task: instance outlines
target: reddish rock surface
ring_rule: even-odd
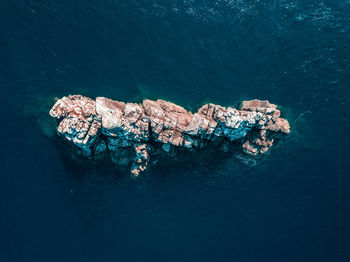
[[[196,113],[191,113],[182,107],[163,100],[154,101],[146,99],[141,104],[120,102],[99,96],[95,100],[79,95],[71,95],[58,100],[50,111],[50,115],[59,120],[57,128],[58,134],[62,136],[82,150],[84,155],[91,158],[101,158],[108,154],[115,163],[122,165],[131,163],[131,174],[136,176],[145,171],[150,160],[151,153],[160,150],[173,154],[178,147],[187,150],[193,150],[203,147],[211,142],[221,141],[217,147],[226,152],[231,141],[241,141],[243,151],[253,155],[266,152],[273,144],[274,140],[278,135],[291,133],[288,121],[282,118],[277,106],[266,101],[259,100],[243,101],[240,109],[212,104],[203,105]]]

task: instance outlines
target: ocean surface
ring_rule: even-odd
[[[248,261],[271,262],[350,261],[350,105],[350,2],[346,0],[313,1],[301,0],[142,0],[0,0],[0,97],[1,113],[0,230],[0,262],[121,261]],[[75,155],[67,144],[58,139],[50,124],[48,113],[54,99],[69,94],[81,94],[92,97],[103,96],[123,101],[139,102],[144,98],[163,98],[195,110],[204,103],[211,102],[226,106],[233,105],[244,99],[266,99],[281,106],[282,114],[291,122],[292,133],[263,157],[255,158],[240,154],[212,154],[159,161],[143,176],[136,180],[130,178],[127,170],[117,168],[109,161],[87,161]]]

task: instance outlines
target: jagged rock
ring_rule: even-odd
[[[273,113],[277,108],[277,106],[268,102],[267,100],[259,100],[255,99],[257,100],[243,101],[242,100],[241,110],[249,111],[253,111],[258,112],[269,114]]]
[[[142,172],[146,170],[148,163],[150,159],[150,146],[146,144],[141,144],[139,145],[135,144],[134,149],[135,147],[136,156],[131,168],[131,174],[135,176],[137,176]]]
[[[73,142],[77,146],[82,149],[89,151],[99,134],[99,130],[101,126],[101,116],[96,113],[96,105],[95,101],[89,98],[79,95],[71,95],[73,96],[64,97],[56,102],[52,109],[50,111],[50,115],[61,120],[59,124],[57,129],[58,133],[64,136],[68,140]]]
[[[253,155],[264,153],[268,150],[279,135],[291,133],[288,121],[282,118],[277,106],[266,101],[257,100],[243,101],[240,109],[212,104],[203,105],[196,113],[189,112],[182,107],[163,100],[154,101],[146,99],[141,104],[120,102],[99,96],[95,100],[79,95],[73,95],[59,99],[50,111],[50,115],[59,120],[57,128],[58,134],[64,137],[83,151],[83,155],[92,158],[99,159],[108,154],[115,163],[123,165],[133,162],[131,166],[131,173],[135,176],[146,170],[151,156],[151,149],[155,152],[160,150],[172,155],[176,153],[176,148],[187,150],[193,150],[204,147],[209,143],[217,145],[219,149],[225,152],[229,150],[231,141],[241,141],[243,151]]]
[[[125,103],[112,100],[107,98],[101,97],[97,97],[96,100],[96,113],[100,115],[102,119],[102,133],[106,135],[110,135],[113,136],[114,134],[114,130],[120,128],[122,124],[123,120],[123,115],[125,107]]]

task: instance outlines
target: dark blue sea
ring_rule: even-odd
[[[271,262],[350,261],[350,4],[349,0],[142,0],[0,0],[0,135],[0,262],[123,261],[248,261]],[[182,105],[193,111],[208,101],[226,106],[235,104],[244,99],[266,99],[279,105],[285,118],[290,121],[292,132],[263,157],[253,158],[238,153],[198,155],[184,158],[162,159],[139,179],[131,179],[127,170],[118,168],[108,161],[89,161],[77,156],[51,129],[48,113],[54,98],[70,94],[81,94],[92,97],[103,96],[123,101],[139,102],[144,98],[163,98]]]

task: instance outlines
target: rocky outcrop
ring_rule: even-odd
[[[203,105],[196,113],[191,113],[182,107],[163,100],[143,100],[142,104],[118,102],[105,97],[98,97],[94,100],[81,95],[71,95],[58,100],[49,112],[51,116],[58,119],[57,132],[80,149],[84,156],[96,159],[102,158],[109,155],[114,162],[121,165],[131,164],[131,174],[137,176],[147,168],[152,153],[162,151],[169,154],[173,154],[178,150],[195,150],[203,147],[210,143],[217,144],[220,149],[227,151],[230,145],[234,141],[240,142],[244,152],[254,155],[266,152],[281,135],[290,133],[290,127],[288,121],[280,117],[280,112],[275,105],[268,102],[259,100],[243,101],[240,109],[212,104]]]
[[[96,102],[89,98],[79,95],[74,95],[72,96],[64,97],[58,100],[50,111],[51,116],[61,120],[57,128],[58,133],[63,136],[69,141],[72,141],[75,145],[84,150],[87,155],[92,153],[92,148],[96,140],[99,136],[99,131],[101,127],[101,116],[96,113]]]

